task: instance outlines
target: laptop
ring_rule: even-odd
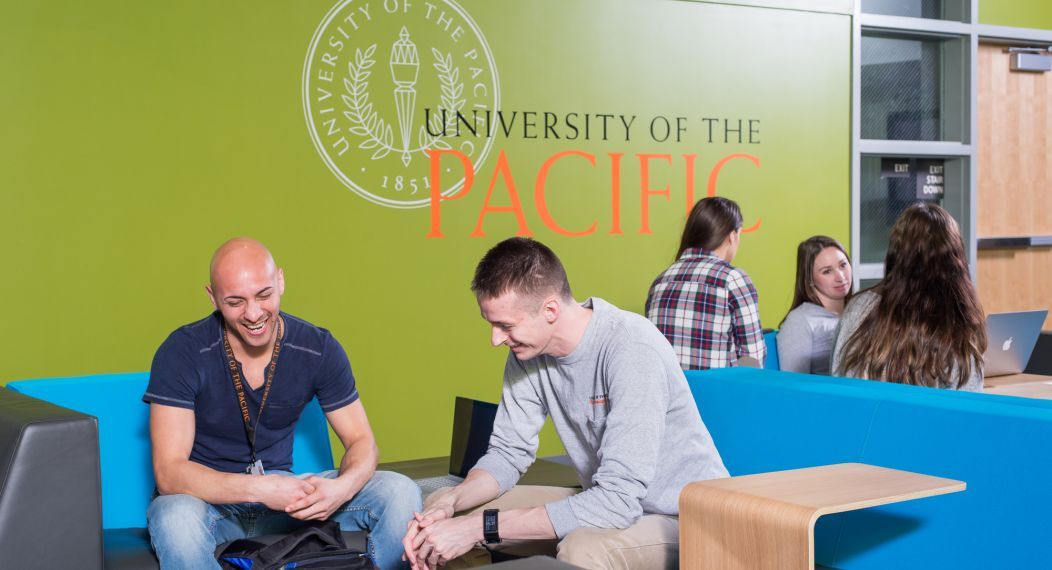
[[[1022,373],[1025,369],[1040,334],[1048,313],[1047,309],[1032,311],[994,313],[987,315],[987,326],[988,346],[984,355],[985,369],[984,375],[986,378]]]
[[[498,405],[493,403],[474,400],[457,396],[455,402],[448,475],[418,479],[416,481],[425,497],[439,488],[455,486],[463,481],[469,471],[488,450],[488,443],[492,432]]]

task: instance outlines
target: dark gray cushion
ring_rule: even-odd
[[[479,568],[491,568],[503,570],[539,570],[543,569],[552,570],[570,570],[579,569],[579,567],[555,559],[548,556],[531,556],[531,557],[484,566]]]
[[[5,389],[0,389],[0,568],[61,568],[100,569],[103,561],[102,546],[98,433],[95,418]]]
[[[143,528],[128,528],[124,529],[108,529],[104,531],[105,541],[105,569],[110,570],[155,570],[159,569],[159,564],[152,550],[147,529]]]

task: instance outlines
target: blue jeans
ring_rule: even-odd
[[[274,511],[258,503],[213,505],[190,495],[176,494],[155,497],[149,506],[147,516],[152,545],[163,570],[199,570],[220,568],[213,555],[217,545],[232,540],[270,534],[288,533],[303,523],[281,511]],[[417,485],[407,477],[393,472],[377,471],[361,490],[331,516],[330,520],[338,522],[342,530],[365,530],[369,532],[368,554],[382,570],[406,568],[400,558],[403,551],[401,543],[413,513],[422,509],[420,491]],[[340,472],[333,470],[316,474],[321,477],[335,478]],[[310,474],[294,475],[286,472],[272,473],[304,478]]]

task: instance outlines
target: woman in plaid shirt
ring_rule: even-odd
[[[709,197],[698,201],[688,216],[676,261],[653,281],[646,303],[646,315],[672,344],[683,369],[709,369],[735,366],[741,357],[749,356],[762,363],[767,355],[759,316],[757,292],[748,275],[731,264],[740,244],[742,217],[739,206],[733,201],[722,197]]]

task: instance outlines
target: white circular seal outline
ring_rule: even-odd
[[[313,68],[311,62],[317,47],[332,20],[348,5],[357,0],[341,0],[326,15],[312,36],[305,59],[302,77],[302,99],[305,118],[312,142],[328,168],[343,184],[360,196],[376,204],[396,208],[407,209],[424,207],[430,205],[430,190],[426,198],[413,201],[395,200],[374,194],[349,178],[333,161],[323,143],[314,123],[311,102],[311,80]],[[461,17],[475,35],[479,42],[492,75],[493,101],[492,110],[495,114],[500,107],[500,84],[498,72],[490,47],[481,29],[468,13],[452,0],[439,0]],[[493,145],[495,136],[487,136],[477,160],[472,160],[472,165],[475,170],[484,163]],[[463,187],[464,176],[447,190],[441,192],[442,197],[453,195]]]

